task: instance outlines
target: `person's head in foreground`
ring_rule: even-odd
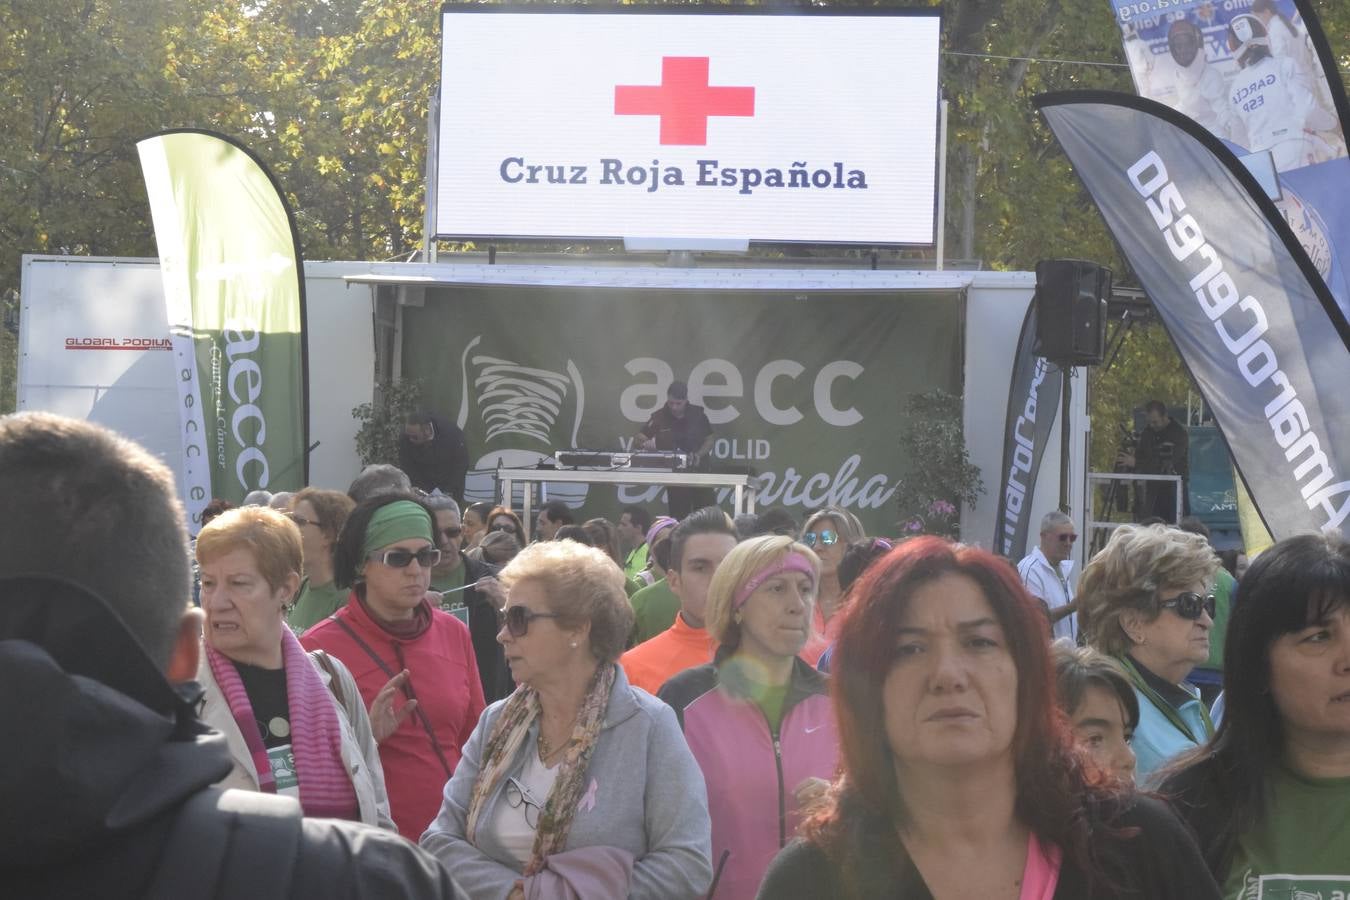
[[[0,714],[7,723],[22,723],[22,739],[8,741],[0,751],[0,833],[0,882],[6,895],[34,899],[96,896],[116,900],[148,896],[199,897],[227,894],[222,872],[276,873],[267,883],[269,897],[352,897],[383,889],[404,896],[455,896],[449,875],[397,837],[352,823],[300,818],[300,806],[290,799],[211,788],[232,770],[226,741],[196,717],[202,612],[189,606],[191,586],[186,521],[173,474],[140,446],[92,423],[27,412],[0,419],[0,639]],[[217,834],[262,838],[201,849],[208,855],[197,859],[176,838]],[[200,864],[218,849],[218,865]]]

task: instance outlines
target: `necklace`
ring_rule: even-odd
[[[569,726],[568,738],[559,746],[554,749],[544,734],[544,721],[542,713],[539,718],[539,728],[536,738],[537,748],[541,761],[546,762],[559,752],[566,748],[571,741],[572,736],[571,731],[575,728],[577,716],[581,713],[579,709],[574,715]]]
[[[541,761],[546,762],[556,753],[565,747],[566,743],[557,748],[551,748],[549,743],[543,733],[542,722],[540,729],[537,735],[536,741],[538,753]]]

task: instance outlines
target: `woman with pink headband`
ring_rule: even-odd
[[[732,550],[716,570],[709,588],[705,627],[720,644],[714,663],[682,672],[665,683],[658,695],[676,710],[689,745],[704,774],[711,817],[715,897],[719,900],[751,900],[772,858],[794,837],[803,807],[826,788],[835,771],[838,753],[837,731],[825,677],[799,656],[810,632],[821,562],[812,550],[786,536],[770,535],[749,539]]]

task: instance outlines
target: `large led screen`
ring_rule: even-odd
[[[474,6],[445,9],[435,192],[436,234],[447,237],[617,238],[920,245],[934,242],[940,18],[931,11],[869,14],[855,10],[785,14],[722,9],[664,12]]]

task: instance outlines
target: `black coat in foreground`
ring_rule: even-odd
[[[225,738],[199,721],[193,711],[202,691],[171,688],[131,633],[101,600],[77,586],[46,578],[9,578],[0,580],[0,717],[6,723],[8,739],[0,745],[0,896],[19,898],[98,898],[108,900],[248,897],[252,900],[323,898],[459,898],[448,872],[431,857],[394,834],[352,822],[302,818],[295,799],[211,787],[231,770]]]

